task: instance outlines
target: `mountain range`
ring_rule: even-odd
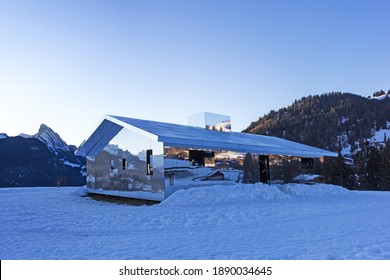
[[[56,186],[69,185],[76,186],[85,184],[86,169],[85,162],[85,158],[73,155],[76,147],[67,145],[56,132],[47,126],[42,124],[39,129],[38,133],[32,136],[24,134],[14,137],[10,137],[4,133],[0,133],[0,187],[25,186]]]

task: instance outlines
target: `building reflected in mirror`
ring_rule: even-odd
[[[230,116],[212,113],[207,112],[203,112],[198,114],[192,115],[188,117],[188,125],[193,126],[201,127],[210,130],[229,132],[231,131],[231,120]]]

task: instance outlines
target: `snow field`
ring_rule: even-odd
[[[85,188],[28,188],[0,189],[1,203],[0,259],[6,259],[390,259],[390,192],[362,192],[348,191],[338,186],[293,184],[268,186],[260,184],[250,185],[240,185],[201,187],[176,192],[161,204],[140,207],[97,201],[85,196]]]

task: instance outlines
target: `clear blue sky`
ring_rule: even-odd
[[[93,130],[105,113],[185,124],[188,115],[205,111],[231,115],[233,130],[240,131],[269,111],[281,108],[304,96],[334,91],[350,92],[366,96],[380,89],[390,90],[390,1],[327,1],[229,0],[127,1],[82,1],[36,1],[0,0],[0,131],[12,136],[21,133],[35,134],[42,122],[49,125],[69,144],[79,145]]]

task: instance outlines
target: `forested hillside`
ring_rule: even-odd
[[[304,97],[286,108],[270,112],[251,124],[244,132],[271,135],[318,147],[340,152],[339,158],[327,158],[323,171],[327,183],[339,184],[351,189],[368,190],[390,190],[390,91],[386,92],[382,90],[374,93],[371,97],[367,98],[349,93],[332,92],[327,94]],[[380,132],[382,137],[375,138]]]
[[[279,109],[277,112],[273,110],[256,121],[251,123],[249,127],[243,131],[246,132],[271,135],[331,150],[336,151],[340,148],[340,141],[345,141],[352,146],[357,142],[361,142],[371,137],[374,131],[387,126],[387,121],[390,121],[390,97],[378,98],[380,92],[374,94],[375,98],[367,98],[349,93],[332,92],[327,94],[304,97],[286,108]],[[384,91],[382,96],[388,96]]]

